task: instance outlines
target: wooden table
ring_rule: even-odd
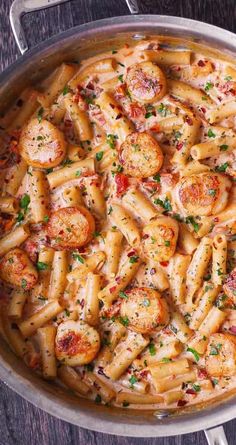
[[[189,435],[163,439],[141,439],[118,437],[97,433],[73,426],[65,422],[56,419],[33,406],[17,395],[1,382],[0,387],[0,445],[95,445],[155,445],[205,445],[206,441],[203,432]],[[60,6],[26,16],[23,21],[28,41],[33,46],[55,34],[76,25],[101,18],[128,14],[128,10],[124,0],[74,0],[70,2]],[[204,21],[226,28],[232,31],[236,31],[236,0],[139,0],[140,8],[142,13],[152,13],[186,17]],[[0,72],[20,56],[10,29],[9,18],[9,8],[12,0],[0,0]],[[236,445],[236,422],[232,421],[225,425],[226,434],[230,445]]]

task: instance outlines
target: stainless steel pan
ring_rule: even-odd
[[[93,55],[101,51],[115,47],[125,41],[144,38],[145,36],[158,34],[175,36],[203,43],[233,55],[236,55],[236,36],[228,31],[203,23],[183,18],[153,15],[136,15],[106,19],[78,26],[52,38],[33,49],[28,51],[28,45],[21,24],[21,17],[24,13],[61,3],[69,0],[15,0],[12,6],[10,16],[12,28],[21,53],[26,53],[16,62],[0,75],[0,111],[28,84],[37,81],[64,60],[76,60]],[[89,401],[81,399],[78,403],[78,398],[70,394],[48,382],[43,381],[26,368],[24,364],[13,355],[4,342],[0,340],[0,378],[16,392],[38,407],[57,417],[82,427],[106,433],[128,436],[145,437],[159,437],[183,434],[205,429],[208,445],[227,445],[227,441],[222,427],[217,426],[234,418],[236,413],[234,397],[229,395],[223,400],[210,404],[203,409],[185,409],[181,414],[171,413],[165,411],[152,413],[108,408],[96,405]],[[131,13],[138,14],[138,8],[135,0],[126,0]]]

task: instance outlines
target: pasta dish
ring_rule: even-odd
[[[1,304],[0,333],[14,353],[41,376],[100,404],[139,409],[180,408],[216,398],[236,388],[236,101],[236,67],[222,57],[189,48],[180,49],[161,39],[141,41],[133,46],[126,45],[78,63],[64,63],[38,85],[26,88],[0,121],[0,252]]]

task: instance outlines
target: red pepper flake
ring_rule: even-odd
[[[186,405],[188,402],[184,400],[178,400],[177,405],[178,407],[182,407]]]
[[[218,223],[219,222],[219,218],[217,217],[216,217],[213,219],[214,223]]]
[[[129,185],[129,180],[127,176],[122,173],[117,173],[115,176],[115,181],[118,195],[124,193],[127,189]]]
[[[162,261],[161,263],[160,261],[160,265],[164,267],[167,267],[169,265],[169,261]]]
[[[198,375],[199,379],[206,379],[208,377],[207,373],[205,369],[199,368],[198,371]]]
[[[111,294],[116,290],[117,286],[114,286],[110,288],[109,291]]]
[[[200,109],[202,112],[203,113],[205,114],[206,112],[206,108],[202,107]]]
[[[150,238],[149,237],[149,235],[148,234],[144,234],[143,236],[143,240]]]
[[[229,330],[231,333],[235,335],[236,333],[236,326],[231,326]]]
[[[131,251],[126,255],[129,257],[136,255],[136,254],[135,250]]]
[[[176,144],[176,148],[179,152],[183,147],[183,142],[178,143]]]
[[[203,67],[205,66],[205,62],[203,60],[199,60],[198,62],[198,66]]]
[[[188,116],[186,116],[185,121],[189,126],[192,126],[193,124],[193,120]]]
[[[194,389],[190,388],[186,390],[186,394],[188,394],[196,396],[196,391]]]

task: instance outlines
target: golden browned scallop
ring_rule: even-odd
[[[167,325],[169,321],[169,313],[167,304],[165,299],[161,297],[160,293],[153,289],[144,287],[134,288],[122,293],[123,298],[120,310],[121,316],[127,318],[129,321],[129,327],[135,331],[143,334],[147,334],[161,329]]]
[[[236,266],[227,277],[224,284],[223,289],[228,298],[232,301],[233,304],[236,304]]]
[[[169,217],[165,216],[161,216],[154,221],[147,225],[143,227],[142,241],[144,254],[149,258],[154,261],[162,262],[167,261],[173,256],[175,252],[178,235],[179,230],[177,221]]]
[[[232,335],[228,334],[217,333],[210,336],[206,354],[206,368],[207,372],[210,376],[223,377],[231,376],[236,374],[236,337]]]
[[[182,178],[177,185],[175,191],[175,198],[178,206],[184,215],[200,216],[207,216],[216,214],[224,210],[227,205],[231,183],[229,179],[220,174],[208,172],[201,173]]]
[[[21,248],[16,248],[9,251],[2,259],[0,265],[0,277],[5,281],[13,286],[20,287],[26,290],[33,288],[36,283],[38,279],[38,274],[36,269],[31,261],[27,255]]]
[[[140,133],[134,132],[126,137],[126,139],[121,146],[119,154],[120,162],[122,164],[125,174],[138,178],[145,178],[151,176],[155,174],[159,171],[162,166],[163,162],[163,154],[160,147],[158,143],[149,133],[145,132]]]
[[[61,323],[58,327],[55,342],[55,351],[57,359],[63,362],[63,364],[71,366],[78,366],[90,363],[96,356],[100,348],[100,336],[96,329],[81,320],[75,321],[69,320]]]
[[[127,69],[126,81],[129,93],[133,99],[143,103],[150,103],[155,102],[161,99],[166,94],[167,90],[167,85],[166,78],[163,72],[157,65],[152,62],[148,61],[144,61],[133,65]]]
[[[95,229],[95,222],[93,217],[89,211],[85,207],[79,206],[77,207],[70,207],[62,208],[52,213],[47,226],[47,234],[51,239],[53,247],[57,249],[72,249],[77,248],[83,246],[88,243],[91,239]]]
[[[20,154],[27,163],[29,165],[40,168],[50,168],[59,165],[65,156],[66,149],[66,145],[64,137],[61,131],[60,131],[50,122],[44,119],[39,122],[39,119],[34,118],[23,128],[19,143]]]

